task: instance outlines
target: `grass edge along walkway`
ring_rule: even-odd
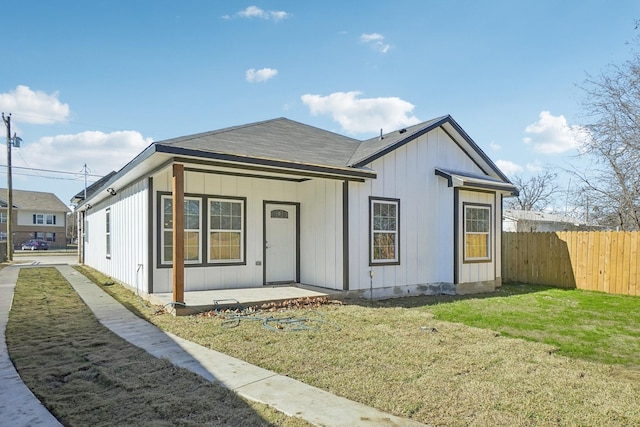
[[[89,425],[100,426],[129,424],[152,425],[200,425],[205,424],[267,426],[273,425],[294,426],[310,425],[299,419],[288,417],[264,405],[248,403],[220,385],[208,382],[192,372],[150,355],[145,351],[128,343],[98,323],[89,309],[55,268],[22,268],[16,285],[13,304],[7,325],[6,338],[9,353],[23,381],[53,414],[65,425]]]

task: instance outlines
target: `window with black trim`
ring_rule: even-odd
[[[111,258],[111,211],[109,207],[107,210],[106,208],[105,219],[106,241],[106,254],[107,258]]]
[[[244,261],[244,245],[245,203],[244,199],[210,198],[208,201],[209,216],[208,231],[209,235],[208,240],[209,245],[208,260],[211,263],[240,263]]]
[[[491,241],[492,237],[491,232],[491,205],[477,205],[464,203],[464,210],[464,261],[471,262],[491,261]]]
[[[201,263],[201,199],[199,198],[184,196],[184,263]],[[173,200],[171,195],[161,195],[162,222],[161,245],[161,263],[165,264],[169,264],[173,262]]]
[[[377,264],[399,264],[399,199],[385,199],[372,197],[370,200],[370,262],[372,265]]]

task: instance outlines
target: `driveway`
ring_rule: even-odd
[[[66,264],[70,265],[74,265],[78,264],[78,257],[76,253],[60,253],[44,251],[26,251],[22,252],[15,252],[13,258],[14,264],[20,264],[21,266],[34,265],[62,265]]]

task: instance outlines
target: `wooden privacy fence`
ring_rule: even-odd
[[[583,232],[573,231],[569,232],[523,233],[519,232],[503,232],[502,237],[502,278],[505,283],[509,281],[606,292],[611,294],[640,295],[640,232]]]

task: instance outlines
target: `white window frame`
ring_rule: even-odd
[[[396,265],[400,264],[400,200],[387,198],[374,197],[370,197],[369,220],[370,224],[369,229],[370,251],[369,249],[370,265]],[[381,234],[392,237],[393,241],[393,258],[379,258],[376,249],[376,236]],[[393,207],[396,214],[391,218],[389,211],[385,217],[383,213],[376,215],[376,204],[382,209]]]
[[[463,258],[464,262],[490,262],[492,259],[492,241],[493,237],[492,232],[493,228],[492,223],[492,206],[485,204],[463,203]],[[467,252],[467,237],[473,235],[486,235],[486,250],[487,256],[482,257],[470,256]],[[471,210],[488,212],[488,218],[484,219],[480,218],[469,218]],[[486,223],[486,227],[478,227]]]
[[[202,222],[202,207],[203,199],[199,197],[184,196],[185,208],[188,202],[198,202],[198,228],[187,228],[190,223],[188,218],[189,214],[185,211],[184,228],[185,235],[193,233],[197,235],[197,258],[187,259],[188,249],[186,246],[188,242],[185,237],[185,255],[184,264],[202,264],[202,240],[201,236]],[[166,221],[165,212],[165,199],[173,202],[173,198],[171,194],[163,194],[160,198],[160,224],[161,228],[160,233],[160,260],[162,265],[171,265],[174,260],[166,258],[167,249],[173,247],[173,240],[166,242],[166,233],[169,232],[173,233],[173,218],[170,223]]]
[[[6,211],[2,211],[1,213],[0,211],[0,223],[5,224],[7,223],[7,213]]]
[[[245,231],[246,217],[245,210],[246,199],[242,198],[224,197],[212,197],[207,199],[207,215],[208,220],[207,241],[207,261],[211,264],[241,264],[245,262]],[[239,257],[235,258],[226,258],[214,259],[212,256],[212,237],[213,233],[229,233],[238,235],[239,243]],[[231,211],[228,217],[220,215],[220,225],[212,216],[212,203],[227,203],[231,204]],[[234,205],[239,206],[240,211],[239,216],[233,212]]]
[[[55,219],[55,215],[51,214],[45,214],[44,217],[44,223],[47,225],[55,225],[56,223]]]
[[[34,224],[39,225],[44,225],[45,223],[44,216],[46,215],[42,214],[34,214]]]

